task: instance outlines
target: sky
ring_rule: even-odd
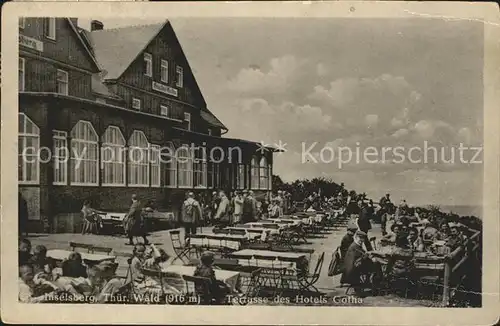
[[[482,201],[483,164],[477,164],[483,157],[473,158],[483,141],[483,100],[482,86],[483,28],[481,23],[466,21],[447,21],[424,18],[406,19],[284,18],[169,18],[185,52],[209,108],[229,129],[227,136],[274,144],[285,143],[286,153],[275,154],[273,172],[286,181],[304,178],[327,177],[376,199],[388,192],[398,201],[404,198],[411,204],[466,205],[480,205]],[[161,22],[165,19],[100,19],[106,28]],[[382,148],[393,149],[400,146],[405,158],[395,163],[395,154],[381,158]],[[368,160],[362,155],[372,145],[377,154]],[[461,162],[457,151],[460,144],[468,148]],[[346,162],[349,149],[356,156],[356,149],[362,156]],[[90,20],[81,18],[78,25],[88,29]],[[408,152],[414,147],[420,148],[412,157]],[[345,147],[343,155],[338,154],[341,147]]]

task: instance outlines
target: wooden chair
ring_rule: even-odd
[[[169,232],[171,240],[172,247],[176,256],[172,261],[172,264],[175,260],[179,259],[186,264],[185,260],[189,260],[191,252],[192,252],[193,248],[188,245],[183,245],[183,244],[180,238],[180,230],[176,229],[177,230],[172,230]]]
[[[92,246],[90,250],[91,253],[106,253],[104,254],[109,255],[113,250],[113,249],[108,247]]]
[[[191,297],[200,297],[200,303],[206,305],[211,305],[216,303],[222,299],[220,298],[216,298],[213,294],[211,290],[211,280],[207,278],[187,275],[182,275],[183,280],[186,282],[187,292],[186,294],[188,298]],[[189,299],[187,304],[191,303]]]
[[[72,251],[76,251],[77,248],[87,249],[87,252],[90,253],[92,249],[93,245],[89,244],[79,243],[74,242],[70,242],[69,245]]]
[[[301,290],[312,290],[317,293],[321,292],[316,288],[316,286],[315,285],[319,279],[321,271],[324,261],[325,252],[323,252],[320,256],[317,262],[314,270],[313,273],[307,272],[308,273],[300,277],[299,278],[299,283],[301,286]]]

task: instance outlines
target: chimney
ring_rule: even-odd
[[[101,21],[96,20],[92,20],[91,23],[91,31],[103,30],[104,25],[103,24]]]

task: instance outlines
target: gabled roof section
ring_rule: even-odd
[[[90,32],[86,30],[86,34],[92,45],[96,59],[101,65],[104,71],[104,78],[113,80],[119,78],[137,57],[158,34],[169,21],[163,23],[157,24],[123,27],[119,28],[98,30]]]
[[[201,110],[200,114],[202,119],[212,126],[227,130],[227,128],[221,121],[217,119],[217,117],[207,110]]]
[[[96,59],[91,49],[84,40],[81,35],[79,31],[79,28],[72,22],[70,18],[66,18],[67,21],[71,28],[75,33],[79,40],[94,64],[98,71],[102,70]]]
[[[107,85],[102,82],[101,77],[99,73],[97,73],[92,75],[91,85],[92,91],[96,94],[110,98],[117,100],[123,100],[123,99],[115,94],[111,91],[109,89]]]

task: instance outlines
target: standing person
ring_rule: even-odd
[[[262,217],[263,219],[267,219],[269,216],[268,211],[269,213],[269,202],[267,198],[265,198],[262,202],[261,209],[262,213]]]
[[[27,202],[24,198],[20,192],[18,192],[18,231],[20,236],[28,236],[27,225],[28,225],[29,215]]]
[[[203,215],[200,203],[196,200],[193,192],[189,192],[186,199],[183,204],[182,209],[182,220],[183,226],[185,230],[185,236],[187,237],[192,234],[196,234],[197,222],[198,224],[200,220]]]
[[[383,197],[379,200],[380,212],[379,210],[381,226],[382,231],[382,235],[384,236],[388,233],[386,229],[388,217],[390,213],[390,207],[392,203],[391,204],[390,194],[388,193]]]
[[[140,202],[137,195],[133,194],[131,198],[132,202],[131,206],[128,213],[125,217],[123,222],[125,231],[129,239],[128,245],[134,245],[133,240],[133,236],[141,236],[144,240],[144,244],[149,244],[146,235]]]
[[[242,220],[243,223],[247,223],[253,221],[254,209],[252,198],[251,198],[248,190],[244,190],[244,198]]]
[[[284,213],[284,205],[283,192],[280,190],[278,190],[276,199],[279,209],[279,216],[282,216]]]
[[[243,211],[244,200],[240,191],[237,190],[233,199],[234,203],[233,218],[233,224],[237,224],[240,223],[242,217]]]
[[[215,220],[218,225],[224,227],[228,225],[230,221],[229,210],[230,203],[229,200],[223,191],[220,191],[219,195],[220,199],[220,202],[218,206],[217,212],[215,216]]]
[[[214,224],[215,216],[217,212],[220,201],[220,199],[218,196],[216,191],[215,191],[212,193],[212,197],[210,203],[210,217],[209,217],[212,224]]]
[[[361,200],[357,203],[360,207],[360,213],[357,222],[359,230],[363,232],[367,235],[364,239],[364,243],[367,250],[367,251],[371,251],[372,247],[370,241],[369,242],[368,232],[371,228],[369,206],[363,201]]]

